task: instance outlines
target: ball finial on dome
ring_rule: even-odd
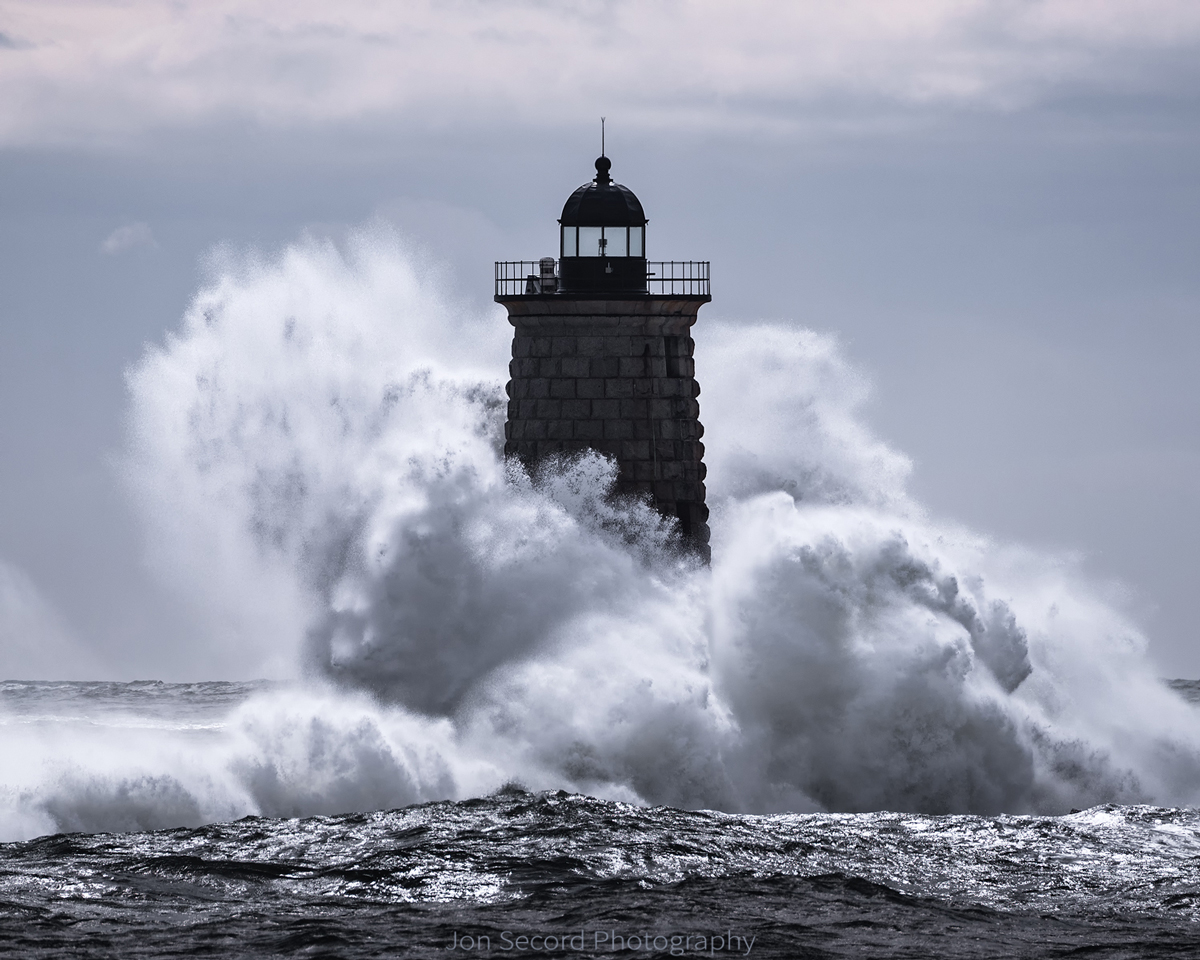
[[[607,157],[603,155],[595,160],[595,166],[597,171],[596,182],[599,184],[607,184],[611,182],[609,171],[611,167],[611,162]]]

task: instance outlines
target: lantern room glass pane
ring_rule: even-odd
[[[605,252],[608,257],[624,257],[628,256],[627,247],[627,239],[628,227],[604,227],[604,235],[606,242]]]
[[[577,228],[573,226],[564,226],[562,229],[562,251],[561,256],[568,257],[573,257],[577,256]]]
[[[596,257],[604,255],[603,232],[603,227],[588,227],[580,226],[579,231],[579,244],[578,255],[582,257]]]
[[[629,256],[634,257],[644,257],[644,243],[643,234],[644,228],[639,226],[629,228]]]

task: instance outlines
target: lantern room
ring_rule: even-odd
[[[624,186],[613,182],[610,174],[611,162],[605,155],[595,160],[596,178],[573,192],[564,206],[560,220],[560,257],[558,287],[561,292],[628,293],[647,293],[646,280],[645,230],[647,222],[641,203],[633,192]]]

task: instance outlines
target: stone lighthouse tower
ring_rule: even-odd
[[[496,264],[496,301],[504,305],[514,328],[505,451],[530,466],[545,456],[592,449],[613,457],[619,466],[617,492],[648,497],[662,514],[678,519],[681,533],[704,558],[708,555],[702,434],[690,331],[701,305],[710,300],[708,262],[647,261],[646,216],[636,195],[610,178],[611,161],[603,155],[595,161],[596,177],[568,197],[560,219],[560,257]]]

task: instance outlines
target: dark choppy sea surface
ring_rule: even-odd
[[[0,955],[23,957],[401,957],[508,956],[1001,957],[1200,957],[1200,813],[1191,809],[1104,805],[1066,816],[932,816],[898,813],[749,816],[640,807],[564,793],[529,793],[515,786],[490,797],[373,813],[293,819],[249,818],[192,829],[57,835],[0,846]],[[127,723],[133,701],[139,716],[203,731],[258,687],[244,684],[3,684],[7,724]],[[1180,681],[1172,685],[1193,699],[1198,685]]]

